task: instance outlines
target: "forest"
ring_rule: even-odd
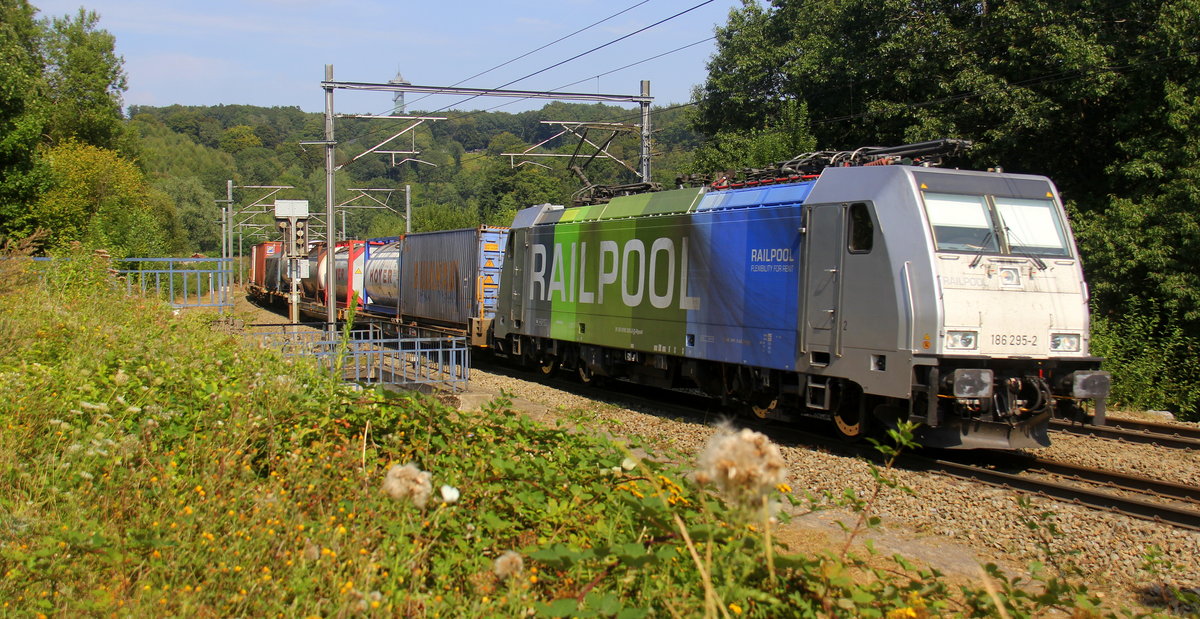
[[[690,103],[654,107],[654,180],[670,188],[677,176],[767,165],[805,151],[906,143],[948,137],[972,140],[975,146],[957,166],[1047,175],[1057,182],[1071,216],[1092,294],[1094,354],[1105,356],[1117,378],[1114,396],[1121,404],[1197,416],[1200,400],[1200,0],[951,1],[947,0],[745,0],[717,30],[717,49]],[[285,196],[324,205],[323,151],[299,142],[322,139],[323,118],[295,107],[213,106],[123,106],[126,76],[112,36],[87,9],[62,18],[40,18],[27,0],[0,0],[0,235],[7,243],[27,238],[46,253],[73,242],[109,248],[117,256],[218,253],[218,205],[228,179],[239,185],[288,185]],[[559,131],[543,121],[638,122],[638,110],[613,106],[552,103],[532,112],[453,111],[401,138],[396,147],[421,153],[396,166],[386,155],[364,157],[337,173],[336,199],[350,199],[352,188],[396,189],[388,204],[402,213],[404,186],[411,186],[414,231],[507,223],[519,208],[544,202],[568,203],[583,181],[557,160],[511,160],[500,153],[522,151]],[[346,118],[337,120],[337,162],[343,163],[404,127],[401,122]],[[351,210],[346,216],[345,235],[354,238],[392,235],[404,230],[404,219],[390,210]],[[633,182],[637,177],[611,161],[595,159],[584,173],[595,184]],[[636,133],[615,136],[609,152],[636,167]],[[574,153],[579,140],[558,137],[538,152]],[[234,202],[253,200],[248,190],[238,190]]]

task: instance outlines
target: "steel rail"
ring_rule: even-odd
[[[1093,508],[1188,529],[1200,531],[1200,509],[1192,509],[1159,503],[1140,498],[1124,496],[1110,492],[1080,487],[1072,484],[990,469],[985,466],[909,454],[901,459],[904,467],[943,473],[1005,488],[1021,490],[1044,497],[1078,504]]]
[[[1028,472],[1038,472],[1070,478],[1081,482],[1106,484],[1125,490],[1180,501],[1192,502],[1200,504],[1200,487],[1160,480],[1143,476],[1085,466],[1034,456],[1029,456],[999,451],[989,451],[985,454],[991,464],[1019,468]]]
[[[1200,450],[1200,429],[1183,426],[1107,418],[1106,425],[1100,426],[1074,423],[1060,420],[1051,420],[1050,428],[1056,431],[1134,443],[1149,444],[1171,448]]]

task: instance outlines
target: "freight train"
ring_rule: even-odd
[[[612,378],[662,386],[696,388],[767,418],[817,417],[831,420],[837,433],[852,440],[905,419],[921,423],[917,438],[923,445],[950,448],[1022,448],[1048,445],[1047,428],[1051,416],[1084,419],[1088,401],[1101,424],[1110,380],[1089,351],[1088,294],[1078,254],[1056,187],[1044,176],[928,168],[900,156],[858,153],[805,174],[799,164],[756,180],[620,196],[600,204],[575,207],[544,204],[519,211],[509,229],[486,227],[344,243],[334,249],[339,301],[361,297],[361,312],[380,321],[451,328],[468,335],[473,344],[522,361],[547,374],[566,369],[585,383]],[[253,294],[267,297],[287,284],[278,265],[278,244],[255,247]],[[310,301],[324,303],[325,251],[315,251],[303,288]]]

